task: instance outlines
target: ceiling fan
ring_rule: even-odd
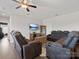
[[[21,7],[25,9],[29,12],[30,12],[29,7],[36,8],[37,8],[37,6],[30,4],[26,1],[24,0],[20,1],[14,0],[12,0],[20,5],[15,8],[17,9]]]

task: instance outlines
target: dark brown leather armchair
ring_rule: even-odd
[[[34,41],[33,42],[26,44],[28,45],[23,45],[23,51],[24,59],[32,59],[40,55],[42,50],[41,47],[42,47],[41,43]]]
[[[27,42],[28,40],[25,39],[20,32],[16,31],[17,32],[13,32],[11,33],[13,38],[14,38],[14,42],[15,44],[14,43],[15,48],[20,56],[24,59],[33,59],[41,54],[42,50],[42,43],[40,41],[36,40]]]

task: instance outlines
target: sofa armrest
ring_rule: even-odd
[[[42,47],[42,43],[34,41],[32,42],[31,42],[25,45],[23,45],[23,59],[32,59],[37,56],[41,54]]]
[[[30,57],[31,53],[31,50],[28,44],[24,45],[23,46],[23,59],[27,59],[25,58],[30,59],[31,59],[31,55]]]

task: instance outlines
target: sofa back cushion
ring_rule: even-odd
[[[63,37],[67,37],[68,32],[66,31],[52,31],[51,34],[52,38],[57,39],[59,39]]]
[[[46,47],[46,54],[49,58],[50,59],[70,59],[71,56],[70,49],[67,49],[60,46],[62,45],[56,44],[48,44]]]
[[[67,39],[65,41],[64,46],[68,48],[74,48],[74,45],[75,47],[77,40],[78,42],[78,34],[75,32],[70,32],[68,35]]]
[[[27,44],[27,42],[25,38],[24,38],[20,32],[16,32],[15,35],[16,40],[17,40],[21,47],[26,44]]]

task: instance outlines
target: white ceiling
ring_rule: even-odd
[[[30,8],[31,12],[29,13],[25,10],[21,8],[19,9],[15,9],[15,8],[17,5],[14,1],[10,0],[0,0],[0,12],[1,10],[0,14],[3,14],[4,16],[4,12],[5,13],[9,15],[17,14],[22,15],[27,15],[25,16],[30,17],[36,19],[43,19],[52,17],[57,15],[61,15],[73,12],[79,11],[79,0],[30,0],[33,4],[37,5],[37,8],[36,9]]]

